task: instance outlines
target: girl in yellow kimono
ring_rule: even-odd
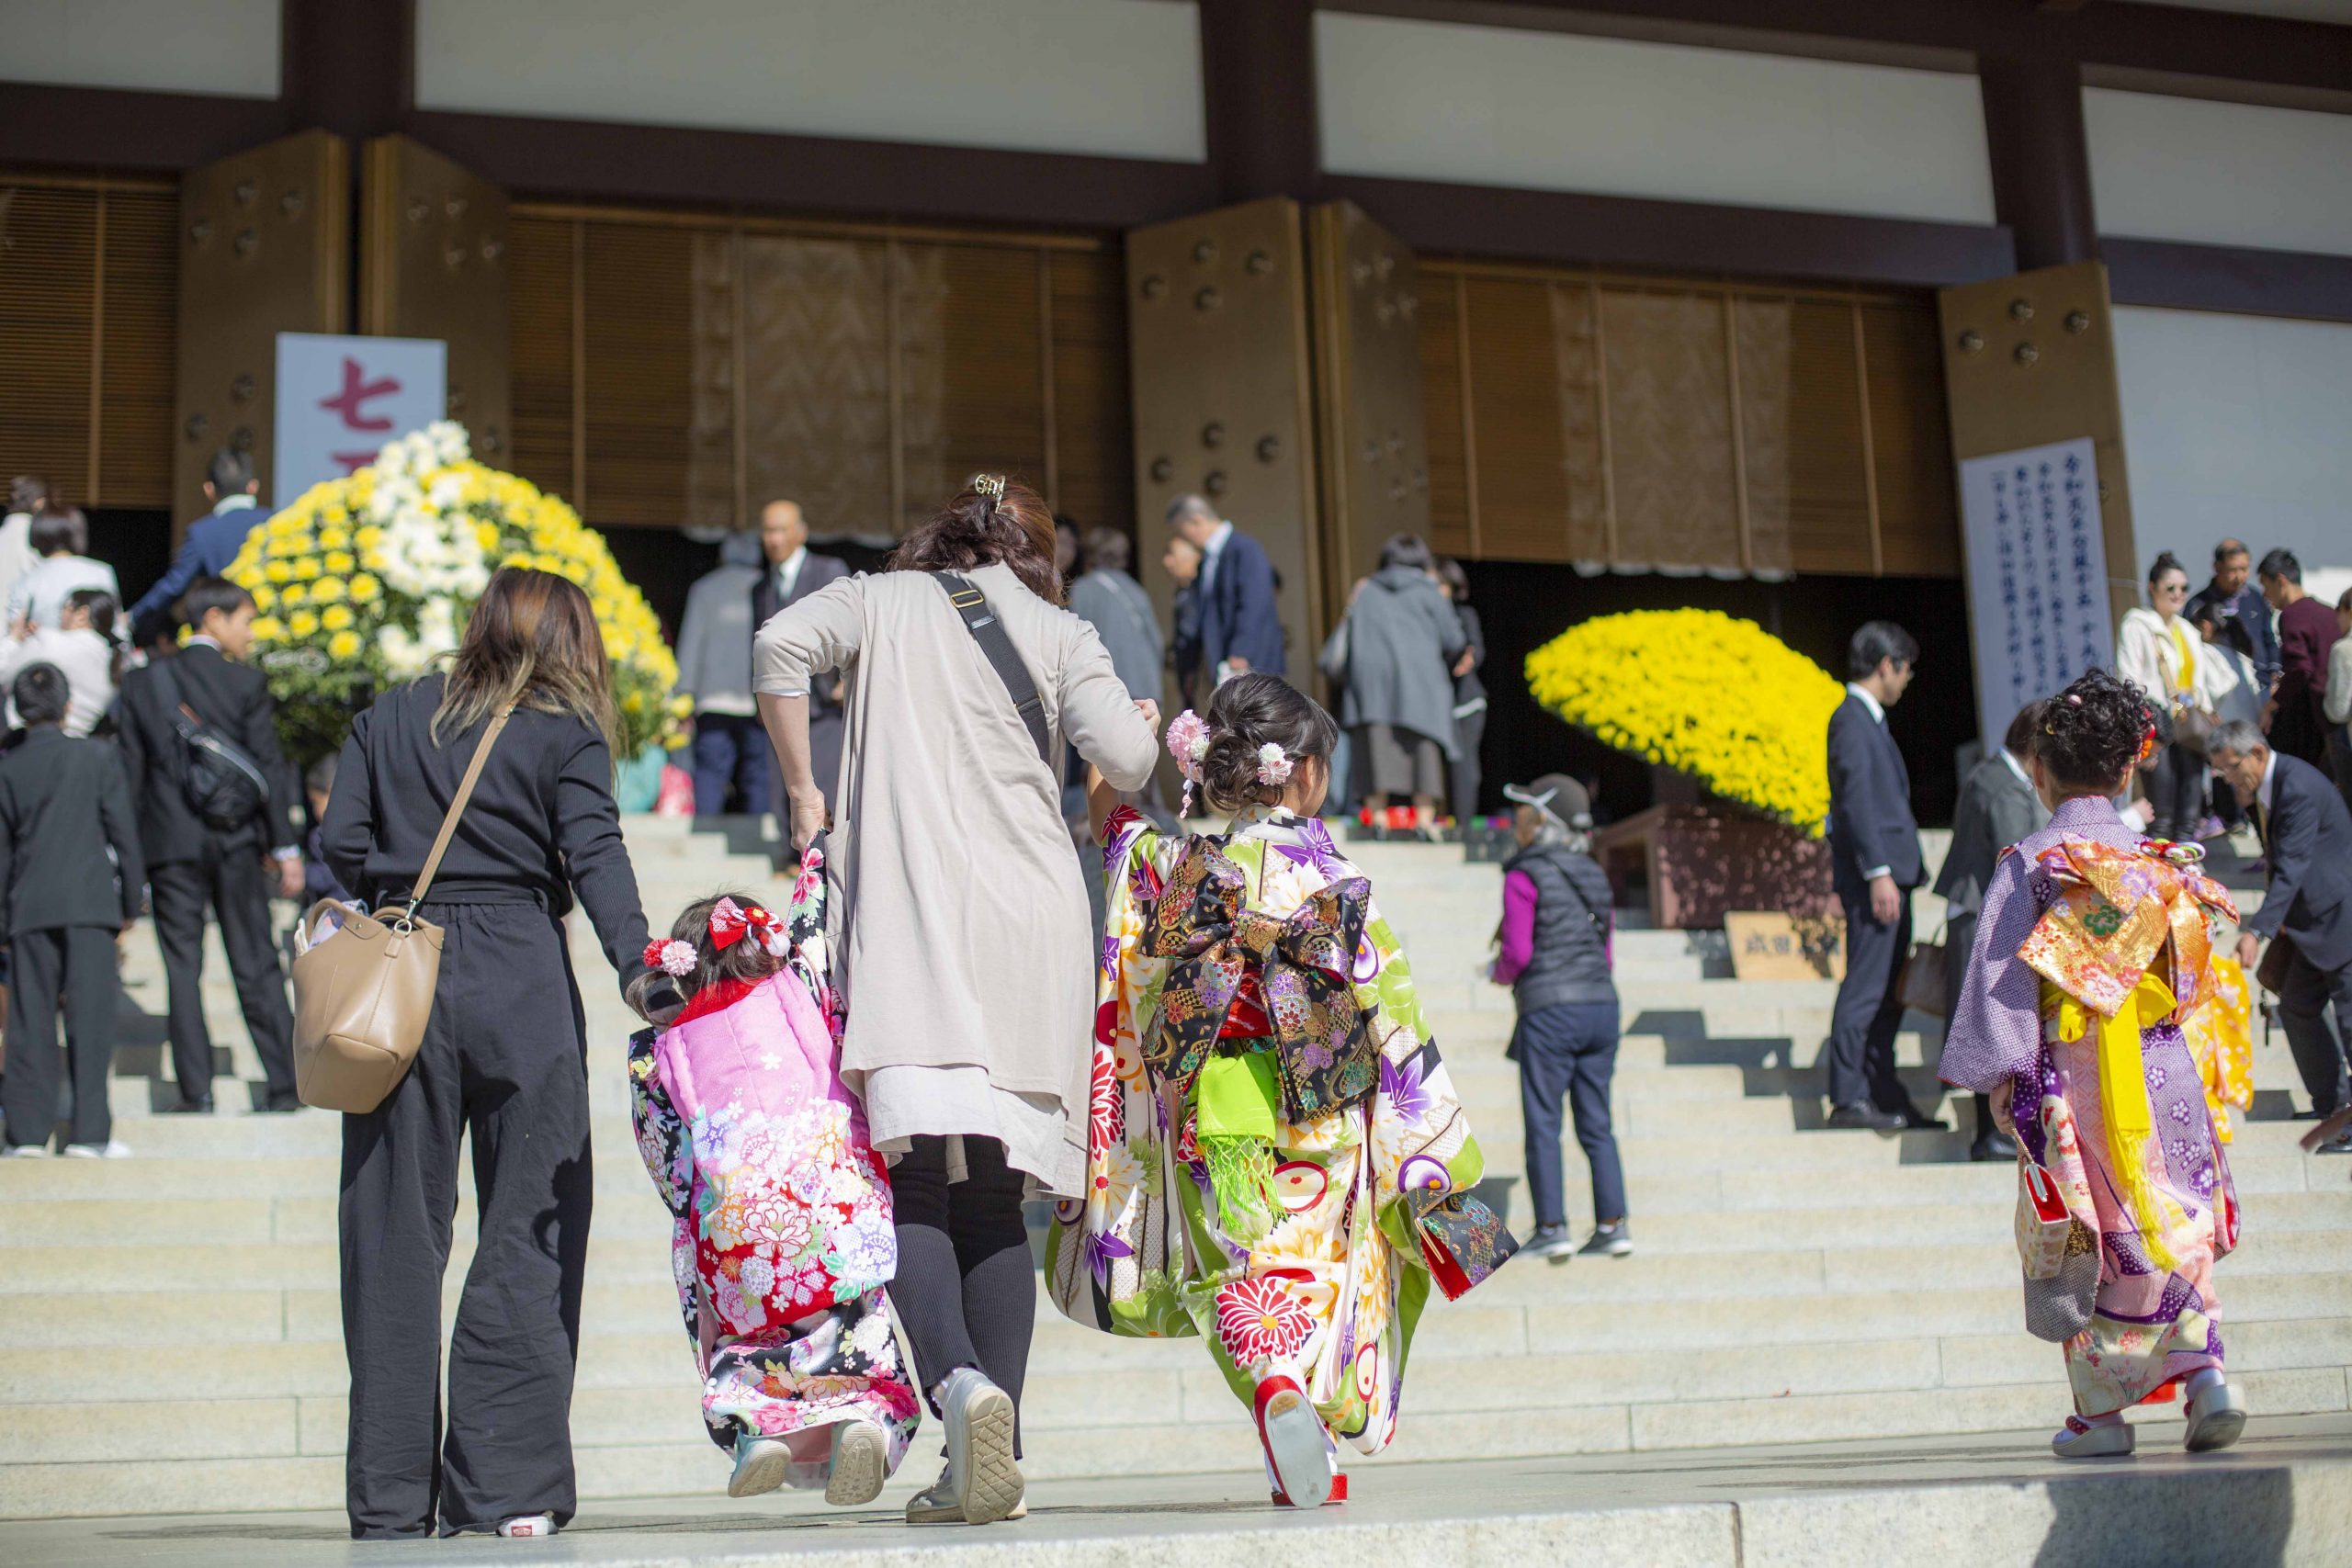
[[[2048,703],[2030,765],[2052,820],[2004,854],[1995,869],[1939,1068],[1944,1080],[1990,1095],[1996,1117],[2012,1122],[2021,1149],[2018,1218],[2029,1332],[2062,1344],[2075,1409],[2051,1445],[2062,1458],[2130,1454],[2136,1444],[2127,1408],[2187,1394],[2186,1448],[2198,1452],[2230,1446],[2244,1429],[2245,1404],[2222,1375],[2223,1344],[2212,1266],[2237,1244],[2235,1195],[2185,1030],[2213,999],[2212,941],[2219,923],[2236,919],[2228,894],[2199,869],[2201,848],[2142,838],[2120,820],[2111,803],[2154,740],[2154,725],[2138,690],[2103,671],[2089,672]]]
[[[1088,1196],[1060,1205],[1046,1250],[1049,1290],[1068,1316],[1119,1336],[1200,1335],[1237,1397],[1254,1413],[1276,1504],[1309,1507],[1346,1499],[1335,1439],[1375,1454],[1394,1438],[1407,1348],[1431,1283],[1454,1298],[1498,1269],[1516,1247],[1496,1214],[1470,1195],[1483,1163],[1415,995],[1409,966],[1360,871],[1340,856],[1318,818],[1337,728],[1326,712],[1275,676],[1250,673],[1218,689],[1205,721],[1189,712],[1170,725],[1169,743],[1188,780],[1234,819],[1225,834],[1164,837],[1095,785],[1091,791],[1110,884],[1090,1125]]]

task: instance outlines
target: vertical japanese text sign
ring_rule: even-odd
[[[275,460],[269,503],[283,508],[321,480],[341,478],[373,461],[381,446],[445,416],[447,344],[437,340],[281,333],[277,337]]]
[[[1980,732],[1988,748],[1996,744],[2017,710],[2030,701],[2054,694],[2088,670],[2111,664],[2112,633],[2104,570],[2104,540],[2092,440],[2086,438],[1962,460],[1960,464],[1963,533],[1969,583]]]

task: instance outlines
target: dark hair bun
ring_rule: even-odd
[[[1329,759],[1338,738],[1338,726],[1326,710],[1276,675],[1254,672],[1235,678],[1216,690],[1205,716],[1211,731],[1209,748],[1200,765],[1200,781],[1208,804],[1229,812],[1254,802],[1269,803],[1280,797],[1280,788],[1263,784],[1259,778],[1260,749],[1271,741],[1294,761],[1305,758]]]
[[[2035,743],[2035,754],[2062,787],[2076,792],[2113,787],[2134,763],[2154,716],[2140,688],[2103,670],[2087,672],[2046,703],[2041,731]]]

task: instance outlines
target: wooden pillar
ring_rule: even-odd
[[[282,15],[282,93],[289,130],[322,129],[359,142],[396,131],[410,105],[413,88],[413,7],[404,0],[285,0]]]
[[[1316,196],[1319,169],[1312,5],[1309,0],[1199,0],[1207,158],[1217,177],[1219,202],[1234,205],[1276,195],[1305,203]]]
[[[1979,59],[1979,78],[1997,220],[2013,231],[2018,269],[2028,271],[2098,259],[2098,250],[2078,67],[2063,58],[1984,55]]]

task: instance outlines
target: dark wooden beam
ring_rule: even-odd
[[[402,130],[516,196],[765,209],[803,214],[1116,231],[1216,206],[1217,187],[1209,165],[1134,159],[414,110],[403,118]]]
[[[2109,270],[2111,298],[2116,304],[2251,313],[2352,322],[2352,257],[2108,236],[2099,244]]]
[[[1311,201],[1320,171],[1312,0],[1198,0],[1208,160],[1216,174],[1219,201],[1229,205],[1277,195]]]
[[[2013,240],[2006,228],[1351,176],[1327,176],[1324,194],[1352,200],[1407,243],[1424,253],[1611,267],[1665,269],[1682,273],[1935,288],[2003,276],[2017,270]]]
[[[2093,259],[2098,253],[2078,67],[2067,61],[2005,56],[1986,56],[1980,61],[1979,78],[1996,219],[2014,232],[2018,268],[2032,269]]]
[[[12,84],[5,86],[6,110],[0,113],[0,165],[172,172],[197,166],[271,140],[289,130],[283,105],[276,100]]]
[[[281,88],[291,130],[321,128],[357,141],[395,131],[412,99],[414,23],[413,0],[281,0]]]

